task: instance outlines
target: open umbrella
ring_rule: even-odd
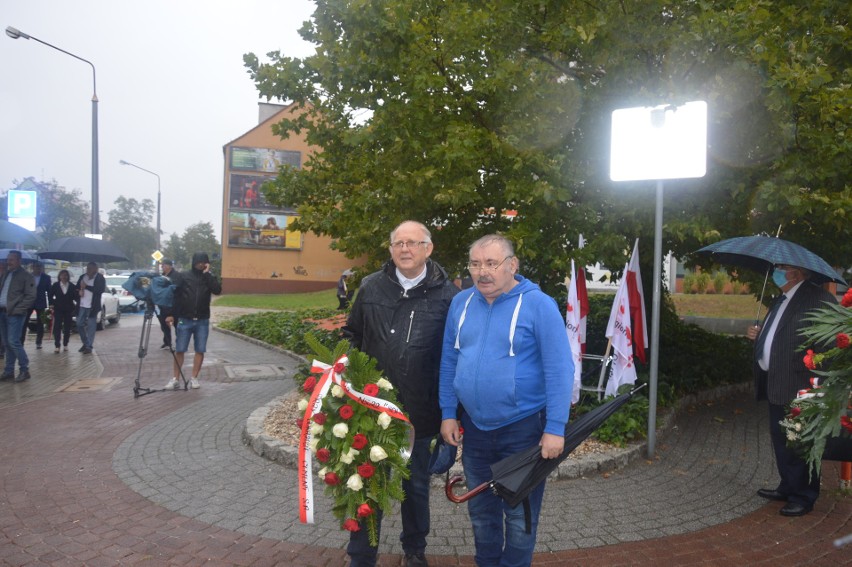
[[[51,241],[45,250],[38,252],[38,257],[62,260],[73,262],[100,262],[104,263],[115,262],[130,262],[125,253],[112,242],[84,237],[65,237]]]
[[[5,260],[7,257],[9,252],[13,250],[21,254],[21,264],[30,264],[39,261],[39,257],[28,251],[8,248],[0,248],[0,260]]]
[[[0,219],[0,242],[7,244],[13,244],[28,245],[38,247],[43,246],[43,242],[32,232],[16,224],[9,221]]]
[[[644,384],[628,392],[620,395],[590,411],[580,416],[566,427],[563,452],[555,459],[542,459],[540,446],[536,445],[506,458],[491,465],[492,479],[460,495],[454,494],[453,487],[464,479],[460,476],[454,476],[447,481],[445,489],[448,499],[457,503],[465,502],[471,498],[491,488],[512,507],[517,506],[575,449],[598,427],[609,417],[622,406],[639,390],[645,386]]]
[[[742,267],[765,273],[770,270],[777,264],[784,264],[804,268],[812,272],[812,281],[820,284],[832,281],[845,285],[846,283],[827,262],[811,251],[795,243],[775,237],[757,235],[726,239],[704,247],[694,252],[708,257],[718,263]]]

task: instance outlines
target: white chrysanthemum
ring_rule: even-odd
[[[393,386],[388,380],[384,378],[380,378],[376,383],[376,384],[380,389],[387,390],[392,390]]]
[[[332,431],[334,436],[340,438],[345,438],[348,433],[349,429],[346,423],[339,423],[334,426]]]
[[[334,384],[331,389],[331,392],[334,397],[341,398],[345,395],[345,390],[344,392],[343,388],[336,384]]]
[[[361,476],[357,474],[353,474],[348,478],[346,485],[349,489],[355,491],[359,491],[363,488],[363,484]]]
[[[374,462],[378,462],[387,458],[388,456],[384,449],[378,445],[374,445],[370,451],[370,460]]]
[[[377,419],[377,423],[381,426],[384,431],[389,427],[392,418],[385,412],[381,412]]]
[[[802,424],[800,423],[796,423],[795,425],[795,429],[797,432],[801,432],[802,428]]]
[[[302,398],[298,401],[297,408],[299,411],[303,412],[307,409],[308,405],[308,400],[304,398]]]
[[[795,441],[798,439],[798,435],[793,431],[787,431],[787,439],[790,441]]]

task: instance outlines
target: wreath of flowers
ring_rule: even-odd
[[[828,439],[833,438],[852,440],[852,351],[849,347],[852,334],[852,288],[843,295],[840,305],[830,304],[810,312],[805,320],[812,324],[801,333],[807,342],[824,351],[819,353],[809,348],[804,357],[804,363],[815,375],[811,380],[811,388],[800,391],[798,397],[791,402],[789,412],[781,424],[786,430],[788,445],[800,452],[807,461],[812,471],[818,470]]]
[[[341,341],[333,351],[323,346],[315,336],[309,334],[304,337],[319,361],[328,361],[326,373],[319,377],[304,374],[295,376],[302,393],[298,408],[306,414],[300,421],[304,446],[300,447],[300,452],[310,451],[320,467],[316,475],[325,486],[326,494],[333,499],[333,513],[340,520],[342,529],[355,532],[366,526],[371,544],[377,547],[376,510],[390,510],[393,502],[405,499],[401,481],[409,477],[407,458],[410,447],[410,425],[406,416],[397,410],[398,403],[392,385],[376,367],[376,360]],[[314,396],[316,389],[323,387],[323,380],[334,380],[333,372],[339,378],[330,385],[316,412],[310,402],[312,397],[318,404],[318,396]],[[388,411],[372,404],[371,399],[398,411]],[[303,515],[302,521],[312,522]]]

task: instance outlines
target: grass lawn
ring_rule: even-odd
[[[694,316],[753,319],[757,311],[757,302],[752,295],[681,294],[676,294],[672,296],[678,314],[682,316]],[[293,310],[307,308],[336,308],[338,304],[335,288],[323,291],[297,294],[230,294],[215,298],[215,304],[221,306],[265,309],[274,310]],[[765,314],[765,309],[761,308],[761,313]],[[650,309],[651,305],[646,305],[646,309]]]
[[[323,290],[325,291],[294,294],[231,294],[218,297],[214,300],[215,305],[228,307],[255,308],[273,310],[293,310],[307,308],[336,308],[338,304],[336,289]]]
[[[679,316],[695,316],[724,318],[755,319],[758,303],[752,295],[683,294],[674,294],[672,298]],[[761,316],[765,315],[766,309],[761,307]],[[650,307],[646,305],[646,309]]]

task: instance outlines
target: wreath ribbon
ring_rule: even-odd
[[[321,410],[322,401],[333,384],[339,385],[348,397],[365,407],[377,412],[386,413],[391,417],[410,424],[409,420],[400,409],[390,401],[368,395],[354,389],[341,375],[348,364],[348,356],[342,355],[331,365],[316,360],[312,362],[311,372],[322,373],[311,394],[303,418],[300,434],[298,457],[300,523],[314,523],[313,516],[314,507],[312,462],[310,448],[313,437],[310,425],[312,416]],[[412,426],[409,432],[409,455],[413,446],[414,434]]]

